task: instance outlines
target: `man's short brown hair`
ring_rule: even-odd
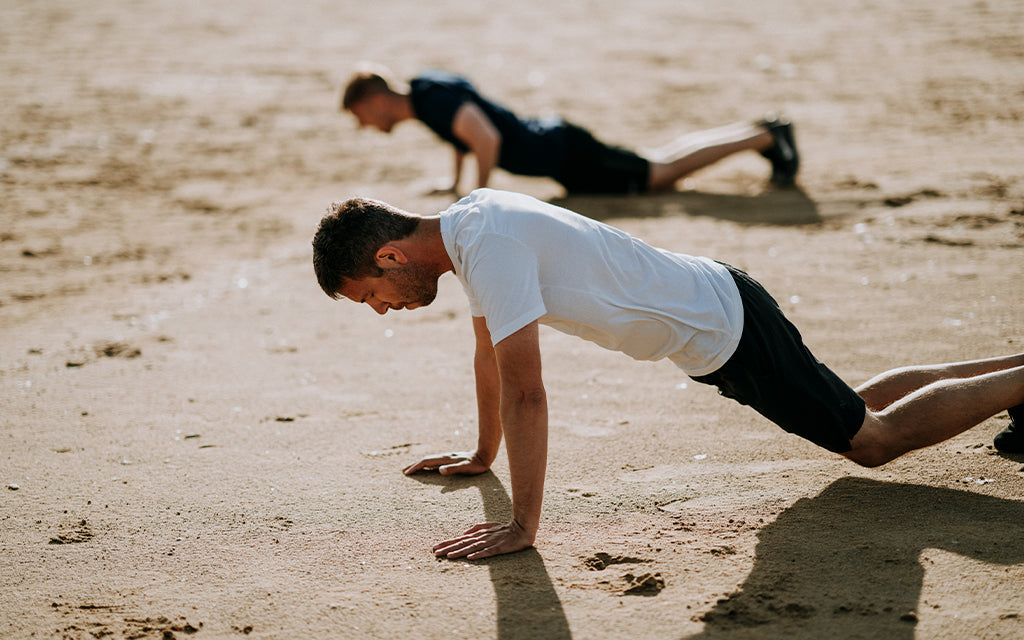
[[[386,203],[365,198],[353,198],[343,202],[333,202],[320,223],[313,240],[313,263],[318,283],[327,295],[335,299],[340,297],[339,291],[346,281],[380,276],[384,272],[377,266],[375,258],[377,251],[388,242],[404,238],[413,233],[418,226],[420,219]]]
[[[343,90],[341,105],[342,110],[350,110],[352,106],[374,95],[382,93],[388,94],[395,93],[387,77],[390,73],[384,68],[374,65],[364,65],[353,74]]]

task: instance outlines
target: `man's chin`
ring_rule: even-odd
[[[405,309],[414,309],[428,306],[435,300],[435,296],[428,297],[428,299],[412,302],[404,306]]]

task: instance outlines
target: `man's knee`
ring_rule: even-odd
[[[885,464],[905,453],[907,449],[901,447],[899,443],[894,441],[892,430],[885,429],[879,420],[873,415],[869,413],[860,429],[851,440],[851,450],[841,454],[854,462],[865,467],[877,467]]]
[[[842,454],[850,460],[861,466],[871,468],[881,466],[894,459],[898,455],[893,455],[889,452],[876,446],[860,446],[852,449]]]

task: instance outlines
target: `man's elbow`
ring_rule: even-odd
[[[532,386],[519,387],[510,390],[506,395],[506,399],[511,405],[528,410],[545,409],[547,405],[546,392],[542,385],[530,385]]]

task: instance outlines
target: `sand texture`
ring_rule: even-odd
[[[1024,5],[1015,0],[691,1],[419,2],[97,0],[87,3],[3,0],[0,28],[0,638],[319,638],[515,640],[710,639],[1007,639],[1024,637],[1024,460],[991,449],[1005,413],[947,442],[869,471],[800,440],[663,363],[645,364],[547,329],[541,331],[551,430],[544,516],[535,549],[478,563],[436,560],[429,547],[477,522],[509,517],[509,471],[503,451],[491,472],[474,478],[404,477],[399,469],[426,454],[474,446],[473,338],[465,296],[450,275],[430,308],[378,317],[369,307],[328,300],[317,287],[310,264],[312,232],[330,200],[364,194],[425,214],[445,208],[452,199],[422,194],[451,171],[451,152],[424,128],[404,123],[390,136],[362,129],[336,110],[340,84],[362,58],[383,62],[405,77],[428,65],[465,73],[485,92],[526,114],[559,113],[615,143],[647,149],[682,134],[782,110],[794,120],[803,161],[798,190],[770,189],[768,164],[755,153],[740,154],[694,175],[676,193],[643,197],[565,197],[555,182],[496,173],[493,184],[564,204],[672,250],[713,257],[746,269],[772,291],[817,355],[853,385],[894,366],[984,357],[1024,351]]]

